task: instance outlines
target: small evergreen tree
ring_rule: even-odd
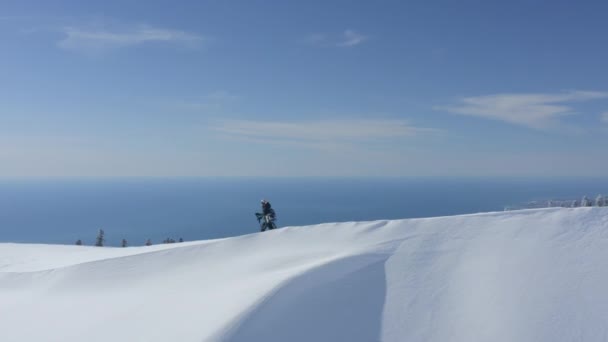
[[[152,243],[151,239],[147,239],[145,243],[146,246],[151,246],[152,244]]]
[[[105,241],[104,234],[105,234],[103,229],[100,229],[97,236],[95,246],[99,247],[103,247]]]
[[[83,244],[82,240],[80,239],[78,239],[75,244],[79,246],[82,246]]]
[[[123,248],[128,246],[127,240],[126,239],[122,239],[121,246],[122,248],[123,246]]]
[[[606,206],[606,200],[604,196],[600,195],[598,195],[596,199],[596,206],[601,207]]]
[[[179,240],[180,243],[184,242],[183,238],[180,237]]]

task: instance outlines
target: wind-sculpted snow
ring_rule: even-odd
[[[262,341],[267,342],[302,341],[606,341],[608,335],[608,208],[530,210],[411,220],[327,224],[305,227],[295,227],[227,239],[147,247],[117,248],[0,244],[0,341]]]

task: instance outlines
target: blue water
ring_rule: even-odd
[[[337,179],[157,179],[151,180],[123,179],[124,180],[0,181],[0,242],[71,243],[81,238],[86,244],[92,244],[99,228],[105,229],[107,245],[118,245],[123,237],[132,245],[142,245],[149,237],[155,244],[168,237],[192,240],[233,236],[255,232],[259,229],[254,213],[259,210],[260,198],[268,198],[277,212],[279,227],[333,222],[427,217],[503,210],[505,206],[536,200],[563,198],[580,198],[584,195],[594,198],[599,193],[608,194],[608,180],[586,180],[582,179],[558,180],[501,180],[491,179],[483,180],[393,179],[389,180]]]

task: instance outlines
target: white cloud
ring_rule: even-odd
[[[573,109],[566,104],[573,102],[608,98],[608,92],[586,91],[573,91],[559,94],[500,94],[462,98],[459,104],[434,108],[457,114],[472,116],[503,121],[533,128],[542,129],[557,123],[559,118],[566,115],[573,114]]]
[[[341,34],[335,34],[317,33],[309,35],[305,39],[307,43],[315,46],[330,47],[353,47],[361,44],[365,42],[369,37],[353,30],[346,30]]]
[[[270,121],[226,120],[217,123],[212,129],[230,136],[259,142],[296,144],[314,147],[321,147],[339,144],[350,144],[374,141],[383,141],[415,135],[421,133],[435,132],[433,129],[414,127],[402,120],[327,120],[292,122]]]
[[[197,46],[203,41],[203,37],[199,35],[183,31],[159,28],[143,25],[133,28],[122,30],[94,29],[88,29],[73,27],[66,27],[61,31],[66,35],[62,40],[58,42],[58,46],[65,49],[82,52],[96,52],[139,45],[147,43],[166,43],[177,44],[190,47]]]
[[[368,39],[368,37],[357,32],[353,30],[346,30],[343,34],[343,40],[337,44],[337,46],[344,47],[350,47],[358,45],[362,43]]]

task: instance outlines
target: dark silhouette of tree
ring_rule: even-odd
[[[100,229],[97,236],[95,246],[99,247],[103,247],[105,241],[104,234],[105,234],[103,230],[104,229]]]
[[[151,246],[152,244],[152,243],[151,239],[147,239],[145,243],[146,246]]]
[[[126,239],[122,239],[121,246],[122,247],[127,247],[128,245],[127,241]]]
[[[180,237],[179,240],[180,243],[184,242],[183,238]]]
[[[79,246],[82,246],[83,244],[82,240],[80,239],[78,239],[75,244]]]

